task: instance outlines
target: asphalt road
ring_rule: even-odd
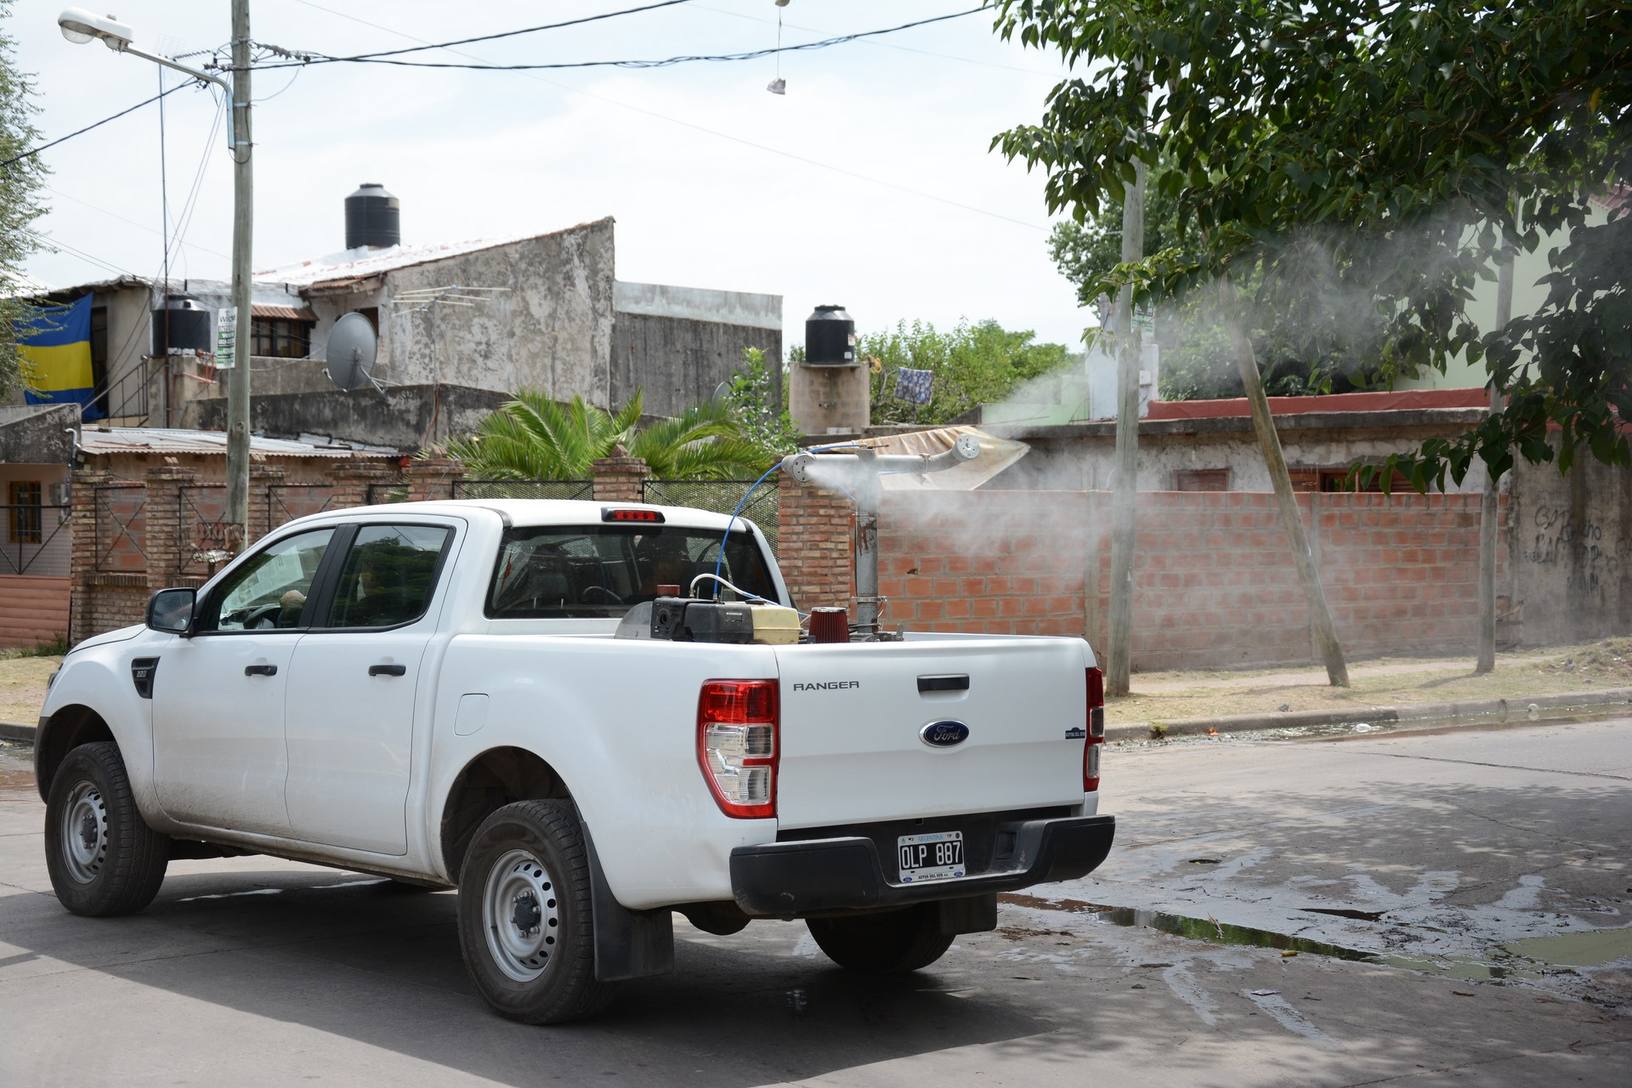
[[[605,1084],[742,1086],[788,1082],[857,1085],[1615,1085],[1632,1081],[1632,720],[1562,726],[1283,742],[1237,738],[1111,750],[1106,759],[1104,809],[1120,817],[1118,848],[1094,879],[1039,888],[1002,906],[999,932],[961,939],[941,963],[911,979],[887,982],[849,977],[829,966],[798,924],[757,923],[729,939],[700,934],[677,919],[677,973],[630,986],[601,1020],[562,1028],[523,1028],[489,1015],[466,984],[453,931],[453,894],[401,892],[370,878],[262,858],[176,863],[154,907],[134,919],[88,921],[64,913],[50,894],[40,849],[42,813],[21,748],[0,749],[0,1086],[138,1084]],[[1313,941],[1371,961],[1228,942]],[[1107,916],[1091,905],[1140,908]]]

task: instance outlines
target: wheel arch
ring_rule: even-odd
[[[468,761],[455,778],[443,801],[439,823],[439,844],[440,856],[449,881],[457,884],[466,851],[475,832],[485,818],[500,807],[517,801],[555,799],[574,801],[564,780],[551,764],[533,751],[517,746],[504,745],[487,749]]]
[[[61,707],[41,722],[35,741],[35,773],[37,789],[42,801],[48,799],[51,784],[57,771],[70,751],[84,744],[102,741],[118,742],[106,719],[91,706],[75,703]]]

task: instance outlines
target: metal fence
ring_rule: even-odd
[[[95,485],[94,508],[95,534],[95,554],[92,569],[100,573],[145,573],[147,564],[145,543],[146,527],[145,511],[146,489],[141,482],[113,482]]]
[[[335,487],[329,484],[269,484],[266,489],[265,498],[268,529],[276,528],[292,520],[324,511],[332,505]]]
[[[237,528],[229,524],[226,513],[227,489],[224,485],[185,485],[179,488],[179,513],[176,545],[178,569],[176,573],[183,576],[206,577],[214,573],[237,549],[232,546]]]
[[[661,505],[685,506],[731,515],[755,481],[749,480],[665,480],[651,479],[644,482],[643,497],[646,502]],[[764,534],[774,553],[777,549],[780,501],[780,490],[774,484],[761,487],[750,496],[740,512],[741,516],[755,523]]]
[[[461,479],[453,482],[453,497],[459,499],[557,499],[564,500],[589,499],[593,497],[593,482],[588,480],[483,480]]]
[[[17,505],[0,505],[0,575],[28,575],[62,577],[69,575],[72,540],[70,525],[71,507],[64,505],[21,504]]]

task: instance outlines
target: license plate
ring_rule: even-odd
[[[899,836],[898,841],[899,882],[903,884],[962,877],[966,875],[962,831],[950,831]]]

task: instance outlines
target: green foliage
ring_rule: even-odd
[[[743,348],[743,368],[732,377],[726,399],[744,439],[761,452],[765,465],[797,449],[800,436],[785,407],[785,380],[783,403],[772,409],[773,390],[770,370],[762,350],[755,348]]]
[[[1013,128],[993,141],[1006,155],[1046,169],[1048,205],[1085,222],[1115,204],[1136,160],[1165,164],[1156,189],[1174,202],[1183,236],[1132,269],[1120,267],[1083,288],[1092,296],[1130,281],[1138,294],[1176,297],[1223,274],[1260,276],[1253,303],[1304,336],[1346,335],[1356,356],[1377,359],[1386,377],[1413,375],[1461,356],[1484,363],[1508,407],[1461,439],[1430,442],[1395,463],[1415,487],[1462,476],[1475,455],[1504,472],[1515,451],[1530,460],[1550,460],[1549,427],[1560,428],[1563,468],[1578,444],[1608,463],[1632,463],[1632,448],[1614,421],[1632,419],[1632,219],[1622,210],[1589,224],[1590,200],[1632,174],[1632,7],[1593,0],[1527,0],[1496,5],[1450,0],[1263,0],[1233,6],[1195,0],[999,0],[997,31],[1032,46],[1057,48],[1080,72],[1051,91],[1041,123]],[[1506,250],[1533,251],[1554,231],[1569,239],[1551,253],[1547,304],[1501,329],[1481,329],[1468,310],[1474,289]]]
[[[30,293],[21,267],[28,256],[40,248],[30,224],[44,211],[37,199],[48,170],[36,155],[0,167],[0,395],[14,389],[20,381],[19,355],[15,335],[15,324],[28,316],[28,305],[17,296]],[[0,161],[12,160],[41,141],[33,120],[37,108],[32,100],[33,83],[17,66],[12,37],[0,28]],[[0,20],[11,16],[10,0],[0,0]]]
[[[745,438],[726,401],[710,401],[689,408],[677,418],[656,420],[641,428],[642,398],[639,393],[616,414],[586,404],[578,397],[563,405],[536,391],[524,391],[482,421],[474,435],[448,443],[447,455],[464,463],[468,474],[476,478],[528,480],[573,480],[589,478],[592,465],[619,447],[647,462],[653,476],[666,479],[732,479],[757,476],[769,462],[763,451]]]
[[[1144,296],[1154,315],[1153,334],[1160,349],[1159,392],[1165,401],[1237,397],[1244,395],[1224,315],[1217,311],[1215,291],[1194,288],[1182,297],[1165,297],[1154,287]],[[1376,381],[1375,370],[1353,356],[1347,337],[1308,337],[1303,330],[1276,319],[1276,313],[1250,306],[1237,315],[1254,347],[1268,395],[1298,395],[1353,391]],[[1049,252],[1060,272],[1077,285],[1079,301],[1088,307],[1109,296],[1089,292],[1115,279],[1121,260],[1121,194],[1114,194],[1115,203],[1098,216],[1079,223],[1071,219],[1057,224],[1049,237]],[[1158,182],[1149,185],[1145,208],[1145,253],[1160,253],[1182,245],[1177,203]],[[1254,271],[1236,285],[1252,297],[1261,277]]]
[[[1026,381],[1057,370],[1069,360],[1065,345],[1033,343],[1034,331],[1007,331],[994,321],[986,320],[974,325],[963,322],[943,333],[927,322],[899,323],[893,331],[868,334],[858,338],[857,357],[872,368],[871,381],[872,418],[875,423],[894,422],[946,425],[980,405],[1001,402]],[[933,372],[932,401],[922,406],[895,396],[897,372],[903,367]]]

